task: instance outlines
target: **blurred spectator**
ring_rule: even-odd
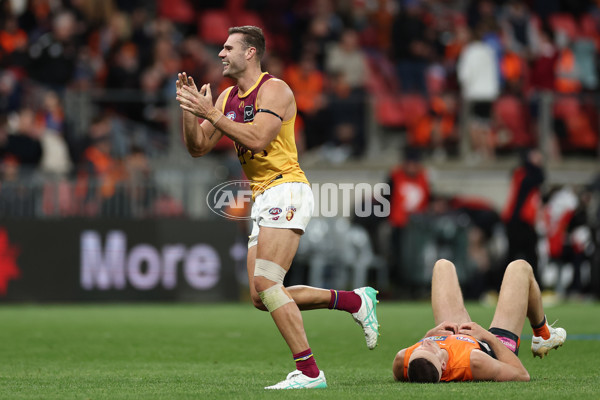
[[[562,295],[567,294],[580,295],[584,290],[584,283],[582,277],[583,264],[591,259],[593,251],[593,239],[592,232],[588,223],[587,212],[589,193],[583,191],[578,195],[572,187],[566,186],[552,191],[544,208],[544,223],[546,234],[548,253],[551,262],[559,263],[559,271],[565,271],[564,265],[569,265],[572,269],[572,278],[566,287],[560,278],[555,289]],[[563,274],[558,273],[559,277]]]
[[[481,24],[488,25],[495,22],[498,18],[496,6],[496,2],[492,0],[478,0],[469,2],[466,12],[467,22],[469,29],[474,29]]]
[[[22,93],[22,89],[16,73],[8,69],[5,70],[0,70],[0,114],[7,115],[11,112],[17,112],[21,104]]]
[[[70,2],[77,11],[77,13],[82,15],[87,23],[92,27],[97,27],[106,24],[110,17],[115,11],[115,0],[71,0]]]
[[[578,37],[573,44],[573,51],[582,88],[587,91],[593,91],[597,89],[598,85],[598,80],[597,51],[596,44],[592,38]]]
[[[32,170],[38,166],[42,155],[42,150],[40,142],[43,127],[36,120],[34,111],[29,108],[23,108],[19,113],[12,116],[9,121],[9,127],[10,133],[8,130],[0,136],[0,157],[4,154],[10,154],[14,156],[20,165],[22,165]]]
[[[31,191],[27,184],[29,181],[21,174],[19,162],[16,157],[10,155],[0,159],[0,215],[14,217],[27,217],[33,215],[35,203],[35,198],[31,195]]]
[[[402,4],[401,8],[394,21],[392,31],[392,56],[396,63],[397,67],[398,76],[402,90],[406,92],[416,91],[422,93],[426,93],[425,76],[425,72],[428,62],[433,59],[434,51],[434,47],[426,34],[427,30],[424,20],[424,10],[420,0],[405,0]]]
[[[391,46],[391,41],[394,18],[397,6],[396,2],[391,0],[378,0],[366,5],[371,7],[368,14],[369,22],[366,29],[373,28],[375,39],[374,37],[375,46],[382,54],[389,54]]]
[[[124,161],[126,180],[126,186],[127,192],[126,201],[128,204],[123,206],[131,207],[131,212],[133,216],[142,217],[147,216],[150,211],[154,194],[150,191],[151,175],[151,170],[149,161],[143,149],[137,146],[133,146]]]
[[[338,43],[333,44],[328,51],[325,68],[326,72],[330,74],[342,74],[352,91],[359,91],[364,89],[365,84],[367,77],[367,60],[364,51],[360,48],[358,40],[358,34],[355,30],[347,29],[342,34]]]
[[[540,188],[545,178],[543,167],[543,158],[541,152],[535,149],[530,149],[523,152],[520,166],[516,168],[512,174],[508,197],[502,213],[502,219],[505,225],[508,242],[507,260],[523,259],[530,263],[535,272],[537,281],[541,283],[538,267],[538,236],[536,225],[540,216],[541,208]]]
[[[580,76],[578,63],[574,53],[570,47],[570,40],[567,34],[560,30],[556,35],[556,40],[558,48],[558,54],[555,66],[555,89],[561,94],[578,94],[581,90],[581,83],[579,77]]]
[[[123,89],[134,89],[139,88],[139,78],[140,72],[139,57],[137,47],[131,42],[125,42],[120,45],[116,51],[113,62],[110,63],[108,68],[105,86],[108,88]]]
[[[479,26],[473,33],[472,41],[465,47],[460,55],[457,66],[457,73],[462,92],[462,96],[469,108],[469,134],[472,146],[478,156],[485,160],[490,159],[494,157],[493,139],[491,133],[491,122],[492,104],[499,95],[499,84],[497,66],[494,51],[489,45],[482,41],[482,37],[485,32],[485,26]]]
[[[27,43],[28,39],[27,34],[24,30],[19,27],[17,18],[12,15],[5,15],[0,32],[0,66],[4,67],[15,66],[23,67],[25,64],[25,55],[27,47]]]
[[[505,47],[523,57],[527,57],[530,51],[532,45],[535,30],[532,17],[525,2],[518,0],[511,0],[504,3],[500,17],[500,23],[502,28],[503,36],[506,42]]]
[[[340,16],[336,14],[331,1],[325,0],[318,0],[309,5],[311,14],[307,23],[306,35],[302,35],[302,40],[299,46],[303,51],[313,53],[316,57],[317,62],[319,69],[324,70],[329,44],[338,40],[340,37],[344,28],[344,24]]]
[[[427,209],[430,198],[430,185],[426,171],[421,162],[421,154],[419,150],[407,147],[404,151],[402,163],[391,171],[388,182],[390,186],[390,214],[388,220],[391,227],[389,268],[391,281],[397,284],[401,284],[401,275],[403,254],[401,250],[406,227],[412,214],[422,212]]]
[[[304,137],[306,149],[310,149],[323,144],[328,134],[328,127],[325,88],[325,76],[317,67],[316,57],[310,53],[304,53],[297,64],[292,64],[285,69],[283,80],[287,82],[294,93],[299,117],[303,124]]]
[[[94,215],[103,209],[117,193],[118,184],[125,179],[125,171],[122,162],[112,157],[111,152],[111,130],[109,118],[101,117],[96,119],[90,129],[90,144],[84,151],[78,166],[77,179],[77,196],[82,207],[81,212],[85,215]]]
[[[40,138],[42,150],[42,157],[40,163],[40,170],[50,174],[65,177],[71,172],[72,164],[69,154],[68,147],[63,135],[64,131],[64,110],[56,92],[48,91],[44,97],[44,107],[42,111],[42,117],[44,118],[45,128]]]
[[[533,89],[551,91],[555,90],[555,67],[558,55],[556,47],[554,43],[554,35],[551,29],[548,25],[543,25],[538,31],[536,44],[532,49],[532,57],[530,75],[531,76],[530,83]]]
[[[70,82],[74,75],[75,68],[79,47],[74,36],[75,32],[75,19],[72,13],[64,11],[56,15],[52,20],[52,31],[44,34],[32,43],[29,48],[29,55],[30,59],[29,72],[34,79],[53,88],[58,91],[63,91]]]
[[[208,72],[210,61],[216,57],[212,52],[208,50],[204,44],[197,37],[191,36],[184,39],[180,45],[181,61],[181,69],[191,76],[199,82],[205,82],[205,76]]]
[[[165,81],[165,77],[158,68],[149,68],[144,71],[141,76],[141,82],[142,96],[140,100],[140,109],[137,115],[140,122],[143,122],[157,132],[163,134],[167,133],[166,124],[168,118],[167,101],[162,91]]]
[[[414,123],[408,125],[408,144],[411,146],[432,150],[433,159],[440,162],[445,160],[449,151],[453,151],[457,143],[457,139],[455,125],[457,108],[456,99],[452,93],[446,91],[431,95],[427,107],[427,114],[415,119]],[[418,114],[414,110],[406,109],[407,114]],[[412,117],[407,116],[408,121],[412,119]]]
[[[366,84],[368,69],[366,55],[359,45],[357,31],[350,29],[344,30],[338,43],[333,45],[327,53],[326,66],[326,71],[329,75],[334,76],[334,92],[332,107],[337,107],[339,112],[334,113],[333,130],[336,137],[334,141],[351,145],[352,155],[359,156],[363,154],[366,145],[365,138],[365,126]],[[343,93],[343,86],[347,87],[347,93]]]

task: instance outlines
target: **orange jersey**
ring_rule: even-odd
[[[250,182],[254,197],[268,188],[287,182],[301,182],[308,183],[305,175],[299,165],[294,132],[296,112],[293,117],[283,122],[280,131],[274,140],[262,151],[258,153],[253,153],[248,149],[238,143],[235,143],[237,154],[245,174]],[[241,93],[238,86],[229,87],[222,109],[223,114],[232,121],[243,123],[252,124],[255,115],[258,110],[256,102],[259,90],[267,80],[277,79],[265,72],[261,75],[256,83],[245,93]]]
[[[442,373],[441,381],[449,382],[452,381],[472,381],[473,377],[470,364],[470,357],[471,351],[481,349],[478,343],[473,337],[465,335],[451,335],[447,336],[436,336],[425,338],[407,349],[404,355],[404,366],[403,370],[404,378],[408,380],[408,368],[409,360],[413,350],[421,346],[423,340],[435,340],[440,347],[448,352],[448,360],[446,368]]]

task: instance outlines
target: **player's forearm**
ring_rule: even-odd
[[[491,333],[484,338],[485,341],[495,353],[497,360],[503,362],[512,366],[521,371],[522,374],[529,376],[527,371],[516,354],[515,354],[504,345],[496,336]]]
[[[232,121],[224,117],[223,114],[215,109],[216,113],[208,116],[209,119],[217,129],[234,141],[250,150],[254,153],[258,153],[265,149],[271,141],[272,139],[269,135],[262,132],[258,126],[250,123],[240,123]]]
[[[196,116],[186,111],[183,111],[183,137],[185,145],[190,155],[197,157],[204,155],[210,150],[209,141],[205,136],[204,131],[198,121]]]

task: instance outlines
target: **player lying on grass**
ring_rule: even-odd
[[[395,380],[426,383],[436,383],[442,381],[529,381],[530,376],[518,357],[520,336],[527,316],[533,330],[532,348],[533,355],[542,358],[552,349],[562,346],[566,338],[566,331],[562,328],[554,328],[547,323],[542,304],[540,289],[534,277],[532,268],[525,260],[517,260],[510,263],[506,269],[502,283],[497,306],[490,328],[486,330],[476,323],[472,322],[465,307],[454,264],[443,259],[436,262],[433,272],[432,283],[432,306],[436,327],[427,332],[424,338],[413,346],[400,350],[395,357],[393,364],[393,372]]]

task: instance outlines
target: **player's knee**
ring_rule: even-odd
[[[284,289],[283,285],[277,284],[263,291],[258,292],[259,296],[267,311],[272,312],[285,305],[293,301]]]
[[[275,262],[263,259],[256,259],[254,271],[254,285],[257,292],[263,291],[276,284],[281,284],[282,286],[287,271]]]
[[[261,299],[259,294],[255,292],[257,294],[253,294],[252,297],[252,302],[254,307],[259,310],[263,311],[267,311],[267,309],[263,303]]]
[[[286,270],[277,264],[268,260],[261,259],[257,259],[255,264],[254,279],[254,287],[259,296],[262,303],[267,310],[271,312],[288,303],[293,301],[286,292],[283,286],[283,282],[286,272]]]
[[[259,293],[267,289],[277,283],[277,282],[272,281],[264,277],[259,276],[255,276],[254,279],[254,288],[258,294]]]
[[[440,259],[435,263],[433,271],[434,273],[455,272],[456,270],[455,265],[450,261],[446,259]]]
[[[533,269],[531,265],[526,261],[522,259],[518,259],[513,261],[507,266],[505,273],[520,273],[529,275],[533,276]]]

